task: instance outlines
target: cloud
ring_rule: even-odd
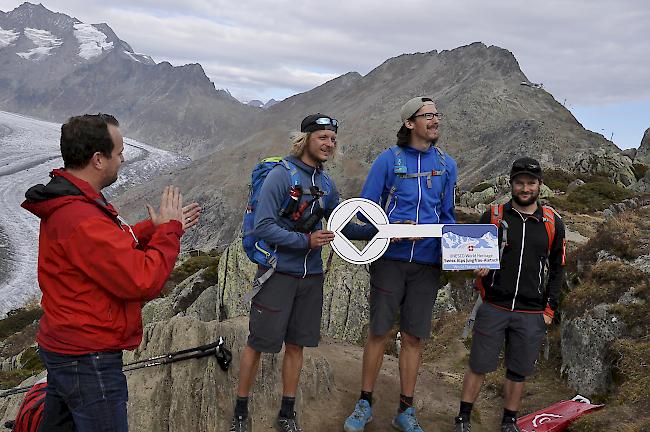
[[[351,70],[365,74],[388,58],[404,53],[451,49],[477,41],[505,48],[513,52],[530,81],[541,82],[559,100],[567,99],[569,104],[618,103],[628,101],[649,100],[650,40],[646,35],[650,23],[650,11],[645,0],[621,0],[615,3],[603,0],[549,0],[545,2],[514,0],[487,2],[480,0],[409,0],[380,2],[367,0],[318,2],[311,0],[296,1],[280,0],[272,2],[257,0],[235,2],[223,0],[142,0],[138,1],[114,0],[108,4],[97,0],[44,0],[46,7],[78,18],[87,23],[106,22],[137,51],[171,63],[200,62],[217,87],[228,87],[235,96],[256,94],[283,97],[305,90]],[[19,5],[16,0],[0,0],[0,10],[8,11]]]

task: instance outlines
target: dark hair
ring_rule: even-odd
[[[402,147],[406,147],[410,144],[411,130],[412,129],[407,128],[403,123],[401,127],[397,133],[397,146]]]
[[[108,130],[108,124],[118,127],[119,123],[115,117],[109,114],[98,114],[94,115],[86,114],[69,118],[67,122],[61,126],[61,133],[60,146],[65,168],[74,169],[84,168],[96,152],[98,152],[110,159],[114,148],[114,144]]]

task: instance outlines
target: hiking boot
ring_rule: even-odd
[[[462,417],[456,417],[455,420],[455,425],[454,432],[471,432],[471,425],[469,419],[466,419]]]
[[[365,425],[369,423],[372,419],[372,408],[367,400],[361,399],[356,403],[353,413],[346,419],[344,426],[344,430],[347,432],[363,432]]]
[[[521,432],[521,431],[516,424],[517,423],[502,423],[501,428],[501,432]]]
[[[234,416],[230,427],[229,432],[251,432],[252,428],[250,416],[245,417],[241,416]]]
[[[292,417],[283,417],[279,415],[276,420],[275,427],[278,431],[283,432],[303,432],[303,429],[301,429],[296,419],[296,413],[294,412]]]
[[[422,428],[420,427],[417,419],[415,415],[415,409],[412,407],[410,407],[403,412],[398,412],[394,418],[392,422],[393,427],[400,431],[405,432],[424,432]]]

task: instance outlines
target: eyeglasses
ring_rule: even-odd
[[[434,113],[428,113],[419,114],[411,116],[414,118],[417,117],[423,117],[427,120],[432,120],[435,116],[435,118],[440,119],[443,117],[443,114],[438,112]]]
[[[330,125],[336,128],[338,127],[338,120],[327,117],[321,117],[316,119],[313,123],[321,125]]]

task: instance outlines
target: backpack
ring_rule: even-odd
[[[504,204],[492,204],[490,207],[490,224],[496,225],[499,228],[503,227],[501,245],[499,251],[499,259],[501,260],[502,255],[507,242],[507,235],[508,227],[507,222],[503,220],[504,208]],[[550,253],[555,236],[555,210],[549,206],[543,205],[542,207],[543,219],[548,238],[547,257]],[[485,288],[482,282],[482,278],[476,277],[475,285],[484,299],[485,296]]]
[[[38,382],[27,392],[17,414],[16,418],[12,427],[12,432],[36,432],[38,429],[42,419],[44,408],[44,403],[46,392],[47,382]]]
[[[412,173],[408,173],[405,161],[402,155],[402,149],[398,146],[394,146],[390,148],[394,158],[394,167],[393,171],[395,175],[393,183],[389,191],[384,207],[384,211],[388,214],[390,204],[397,190],[399,185],[403,179],[423,177],[427,177],[427,184],[430,189],[431,185],[431,177],[436,176],[444,176],[441,197],[441,202],[444,198],[445,189],[449,176],[446,166],[445,153],[439,148],[434,146],[434,147],[438,154],[440,161],[444,168],[441,170],[436,170],[424,172]]]
[[[302,216],[303,208],[297,208],[303,194],[312,195],[311,191],[303,191],[297,166],[280,157],[269,157],[262,160],[253,168],[249,188],[249,196],[242,224],[242,245],[248,257],[252,262],[269,269],[253,281],[253,289],[243,297],[243,302],[247,304],[259,291],[263,283],[271,277],[277,267],[277,255],[276,248],[255,235],[255,214],[261,188],[269,172],[278,165],[283,166],[289,174],[291,186],[283,202],[280,214],[294,220]],[[332,189],[331,179],[324,173],[322,184],[323,188],[322,195],[314,199],[319,201],[321,208],[325,208],[322,197],[328,195]]]

